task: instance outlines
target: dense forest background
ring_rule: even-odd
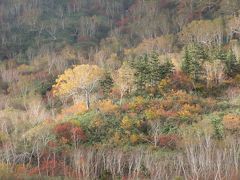
[[[240,131],[240,18],[240,0],[0,0],[0,179],[163,179],[240,179],[240,143],[238,138]]]

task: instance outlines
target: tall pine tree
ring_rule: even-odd
[[[194,82],[199,82],[202,74],[202,65],[204,61],[205,60],[207,59],[207,55],[203,47],[200,45],[193,44],[186,47],[184,51],[184,55],[182,63],[182,71],[190,77],[193,81]]]
[[[226,57],[225,64],[225,72],[229,77],[233,77],[237,75],[239,72],[240,74],[240,65],[236,58],[236,57],[233,52],[232,50],[229,50]]]
[[[137,89],[140,94],[142,94],[146,93],[146,88],[156,88],[161,80],[165,78],[172,73],[173,69],[173,64],[168,60],[167,60],[162,63],[160,61],[159,56],[156,52],[151,54],[145,55],[137,58],[132,64],[133,67],[136,71],[135,75],[136,81]]]

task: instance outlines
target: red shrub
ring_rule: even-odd
[[[48,143],[48,147],[53,148],[54,148],[58,145],[53,141],[49,141]]]
[[[64,124],[60,124],[55,127],[54,131],[57,136],[57,137],[62,138],[64,138],[70,140],[71,138],[71,134],[72,124],[70,123],[62,123]]]
[[[126,112],[130,110],[130,105],[127,103],[126,103],[121,106],[121,110],[124,112]]]
[[[83,130],[75,125],[69,122],[68,122],[61,124],[57,125],[54,129],[54,132],[59,140],[60,140],[64,143],[70,143],[75,142],[81,140],[85,140],[86,138]]]
[[[72,140],[77,141],[81,140],[85,140],[86,139],[85,135],[83,131],[80,127],[73,127],[71,130],[72,136]]]
[[[32,176],[32,175],[36,175],[40,173],[39,172],[43,175],[50,176],[56,176],[73,175],[73,171],[67,164],[62,161],[51,159],[47,160],[42,160],[39,167],[33,167],[33,168],[29,170],[28,174]]]
[[[189,91],[193,89],[193,85],[191,81],[184,73],[180,72],[175,72],[171,78],[171,84],[173,88],[173,89],[177,90],[179,89],[183,89],[187,91]]]
[[[177,143],[178,143],[180,139],[177,135],[172,135],[174,134],[170,135],[171,134],[167,135],[160,135],[159,138],[158,145],[161,147],[166,147],[172,149],[176,148],[177,147]]]

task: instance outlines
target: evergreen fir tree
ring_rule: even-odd
[[[102,80],[100,82],[101,89],[103,90],[104,97],[107,97],[109,94],[113,86],[113,80],[110,73],[108,72],[105,73],[105,78]]]
[[[225,72],[229,77],[233,77],[239,73],[240,73],[240,65],[236,58],[236,57],[231,49],[227,54],[225,62],[226,68],[225,67]]]
[[[221,47],[219,48],[216,50],[215,49],[215,54],[214,59],[217,59],[225,61],[227,57],[227,54],[225,50]]]
[[[173,65],[168,59],[166,62],[162,63],[159,61],[159,56],[157,53],[153,53],[151,54],[142,56],[136,59],[132,64],[133,67],[136,71],[135,75],[136,79],[137,90],[142,94],[145,92],[147,86],[148,87],[157,87],[157,86],[159,82],[173,72]]]
[[[190,45],[187,47],[185,49],[182,65],[182,71],[188,75],[194,82],[198,82],[202,73],[202,65],[205,59],[207,59],[207,54],[202,46],[193,44],[195,45]]]
[[[147,63],[148,59],[147,55],[145,55],[140,57],[132,63],[132,67],[136,70],[135,74],[137,89],[138,92],[142,92],[144,91],[146,82],[150,75],[150,71],[148,66]]]
[[[184,53],[184,55],[182,63],[182,70],[185,74],[189,75],[190,73],[190,69],[191,59],[188,48],[185,48]]]

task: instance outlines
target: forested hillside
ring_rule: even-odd
[[[240,173],[240,36],[240,0],[0,0],[0,179],[100,179],[105,180],[114,179],[152,179],[156,180],[219,179],[240,179]]]

